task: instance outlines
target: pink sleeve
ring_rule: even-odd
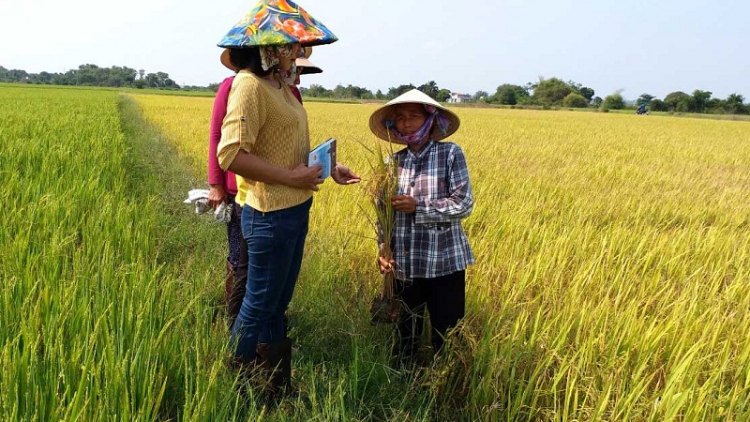
[[[217,158],[217,148],[221,138],[221,130],[224,117],[227,111],[227,101],[234,77],[228,77],[219,86],[214,102],[210,127],[208,162],[208,183],[211,185],[221,185],[226,188],[225,173],[220,167]]]

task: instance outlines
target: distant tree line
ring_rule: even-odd
[[[541,78],[536,82],[523,85],[501,84],[492,95],[485,91],[478,91],[471,97],[471,101],[492,104],[515,106],[582,108],[593,108],[605,111],[632,108],[644,103],[652,111],[728,114],[750,114],[750,104],[745,104],[745,98],[739,94],[731,94],[725,99],[713,98],[710,91],[695,90],[691,96],[681,91],[671,93],[662,100],[644,92],[634,103],[627,104],[620,90],[604,97],[597,96],[594,89],[573,81],[565,81],[555,77],[547,79]],[[451,91],[439,87],[435,81],[431,81],[418,86],[410,84],[390,88],[385,93],[380,90],[374,93],[366,88],[352,85],[337,85],[332,91],[318,84],[313,84],[308,88],[300,88],[304,96],[324,98],[390,100],[409,90],[416,88],[440,102],[444,102],[451,98]]]
[[[377,100],[391,100],[408,91],[417,88],[438,101],[445,102],[451,97],[451,91],[447,89],[440,89],[435,81],[430,81],[418,86],[411,84],[407,84],[389,88],[386,93],[378,89],[375,93],[366,88],[353,85],[344,86],[339,84],[334,89],[330,90],[318,84],[311,84],[309,88],[300,88],[302,95],[312,97],[323,98]]]
[[[583,108],[595,108],[604,111],[623,109],[644,104],[652,111],[678,112],[685,113],[750,114],[750,104],[746,104],[743,96],[736,93],[729,95],[726,99],[714,98],[711,91],[695,90],[691,95],[681,91],[673,92],[661,99],[646,93],[639,96],[635,103],[628,104],[619,91],[603,97],[597,96],[594,89],[573,81],[566,81],[555,77],[547,79],[541,78],[536,82],[530,82],[524,85],[502,84],[492,94],[480,90],[470,97],[470,101],[512,106]],[[100,67],[93,64],[85,64],[62,73],[28,73],[24,70],[0,68],[0,82],[65,85],[200,90],[217,91],[219,84],[215,83],[206,86],[187,86],[181,87],[164,72],[149,73],[124,66]],[[390,100],[412,89],[417,88],[439,102],[447,102],[451,97],[453,91],[439,87],[435,81],[429,81],[421,85],[405,84],[390,88],[385,92],[379,90],[375,92],[360,86],[339,84],[333,89],[328,89],[318,84],[313,84],[308,88],[300,88],[302,95],[310,97],[344,99],[379,100]]]
[[[124,66],[102,67],[92,64],[84,64],[75,69],[71,69],[63,73],[42,72],[38,73],[28,73],[24,70],[10,69],[0,66],[0,82],[60,85],[69,85],[111,87],[153,88],[172,89],[180,89],[179,85],[165,72],[147,73],[142,69],[138,70]]]
[[[750,104],[745,104],[745,99],[742,95],[735,93],[731,94],[725,99],[716,98],[712,97],[712,92],[699,90],[694,90],[691,96],[681,91],[673,92],[669,94],[662,100],[654,97],[648,94],[642,94],[636,102],[645,104],[653,111],[663,111],[718,114],[750,114]]]

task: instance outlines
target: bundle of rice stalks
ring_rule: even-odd
[[[391,246],[391,241],[395,224],[395,211],[391,202],[391,196],[397,194],[398,186],[398,162],[393,159],[393,150],[392,145],[389,141],[387,149],[383,147],[381,143],[377,143],[377,148],[373,150],[368,149],[374,156],[374,160],[370,161],[372,176],[367,186],[367,192],[375,212],[375,219],[374,223],[379,245],[379,256],[383,256],[389,262],[394,258]],[[395,322],[398,317],[402,305],[394,296],[394,267],[390,271],[384,274],[381,292],[374,298],[371,308],[371,323],[376,324],[386,324]]]

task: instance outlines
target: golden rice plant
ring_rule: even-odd
[[[323,411],[347,420],[416,418],[527,421],[750,421],[750,240],[747,206],[750,200],[750,123],[594,113],[482,109],[457,109],[463,128],[450,139],[462,146],[467,157],[476,203],[472,215],[463,223],[478,262],[467,271],[467,316],[465,334],[472,358],[464,400],[447,410],[419,386],[395,380],[384,368],[385,334],[373,328],[366,315],[375,268],[371,221],[376,220],[371,187],[341,187],[327,181],[315,195],[302,273],[290,312],[296,319],[303,358],[316,363],[299,372],[316,403],[331,403]],[[187,161],[194,160],[198,175],[204,172],[211,99],[133,97]],[[375,105],[307,103],[312,142],[334,137],[339,141],[338,158],[355,172],[379,162],[361,147],[375,141],[366,125]],[[323,414],[312,412],[299,417],[315,418]]]
[[[388,147],[383,147],[382,142],[377,142],[376,147],[372,149],[365,147],[374,157],[368,162],[372,174],[366,188],[375,216],[374,226],[378,242],[378,255],[383,257],[390,262],[393,258],[393,254],[391,242],[395,223],[395,211],[390,198],[398,192],[399,165],[393,154],[393,147],[389,138]],[[381,292],[373,301],[371,312],[373,323],[392,323],[398,314],[399,304],[394,298],[394,267],[384,274]]]

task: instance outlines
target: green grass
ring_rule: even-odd
[[[0,298],[0,362],[0,420],[164,420],[189,413],[224,418],[233,407],[230,397],[218,397],[228,405],[209,410],[197,399],[216,394],[223,369],[221,336],[185,340],[195,332],[213,333],[217,301],[207,257],[216,257],[218,268],[220,238],[214,229],[177,215],[183,214],[174,187],[186,185],[176,162],[163,161],[159,167],[143,161],[143,157],[167,157],[164,146],[132,125],[133,108],[108,91],[0,89],[0,112],[3,116],[0,168],[3,182],[2,203],[12,205],[1,217],[0,276],[3,280]],[[206,249],[206,255],[192,255],[197,248]],[[222,376],[221,382],[231,382],[231,377]]]

